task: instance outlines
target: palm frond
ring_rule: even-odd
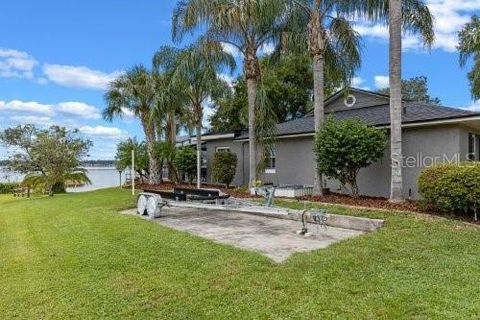
[[[477,54],[474,59],[474,64],[471,71],[468,73],[468,77],[470,84],[472,97],[475,99],[480,99],[480,55]]]
[[[144,112],[151,107],[155,94],[155,82],[151,73],[143,65],[136,65],[111,83],[104,97],[107,106],[103,112],[103,117],[107,120],[111,120],[115,117],[121,117],[124,113],[124,108],[139,116]]]
[[[435,39],[434,29],[434,19],[427,5],[421,0],[403,0],[402,4],[403,26],[405,30],[420,35],[423,41],[424,45],[430,48],[433,44]]]
[[[474,14],[471,19],[458,34],[459,38],[459,44],[457,48],[460,54],[460,64],[463,68],[467,62],[469,58],[476,54],[480,54],[480,18]]]
[[[403,28],[405,32],[410,32],[420,36],[424,45],[430,48],[433,44],[435,39],[434,28],[434,19],[429,9],[424,0],[402,0],[402,10]],[[344,15],[366,19],[375,23],[385,23],[387,26],[389,22],[389,0],[358,0],[354,1],[346,0],[339,0],[337,7],[338,12]]]
[[[353,28],[349,21],[342,17],[334,17],[331,21],[328,27],[329,35],[325,52],[326,75],[335,82],[342,82],[345,84],[349,84],[354,75],[355,71],[361,66],[361,45],[360,36]]]
[[[480,18],[475,14],[459,33],[459,43],[458,48],[460,55],[459,59],[461,67],[465,66],[469,59],[473,57],[473,65],[471,70],[468,74],[468,78],[470,83],[470,89],[473,99],[480,99]]]
[[[87,170],[86,170],[82,168],[77,168],[72,172],[66,173],[63,178],[64,181],[61,181],[66,183],[81,184],[91,184],[91,180],[89,178],[87,174]]]
[[[156,52],[152,60],[152,64],[154,68],[157,72],[171,72],[175,67],[176,60],[178,56],[180,50],[176,48],[169,46],[162,46]]]
[[[46,190],[48,185],[48,180],[46,175],[39,173],[30,173],[25,176],[21,183],[23,186],[27,186],[34,189],[39,190]]]

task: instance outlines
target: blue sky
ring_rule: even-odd
[[[129,117],[109,123],[102,120],[100,114],[104,107],[103,94],[108,82],[124,70],[138,63],[150,65],[151,56],[160,45],[171,44],[170,24],[172,11],[177,1],[127,0],[90,0],[76,1],[54,0],[15,0],[0,3],[0,129],[23,123],[34,123],[40,126],[59,124],[78,129],[95,144],[90,153],[93,159],[113,159],[116,143],[129,136],[144,137],[136,120]],[[455,51],[456,33],[473,13],[480,14],[480,0],[426,0],[436,19],[437,42],[431,52],[422,49],[417,39],[409,35],[405,35],[404,64],[403,78],[426,74],[429,80],[431,94],[440,98],[445,105],[480,110],[480,103],[471,100],[466,77],[467,69],[461,69],[458,64],[458,55]],[[354,81],[355,86],[373,90],[385,86],[388,73],[388,30],[384,27],[358,21],[357,29],[363,36],[363,64]],[[8,156],[8,150],[0,147],[0,159]]]

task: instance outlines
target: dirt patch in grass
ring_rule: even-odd
[[[373,197],[361,196],[356,198],[346,195],[332,193],[322,196],[310,196],[302,197],[300,200],[338,204],[363,207],[383,209],[405,211],[422,212],[426,212],[419,207],[416,201],[412,201],[408,200],[402,203],[391,203],[387,199],[379,197]]]

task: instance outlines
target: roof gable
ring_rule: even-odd
[[[325,111],[326,113],[356,109],[376,106],[389,104],[389,97],[385,95],[379,94],[372,92],[354,88],[351,88],[348,92],[348,99],[344,89],[339,91],[325,101]]]

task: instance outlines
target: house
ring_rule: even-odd
[[[402,115],[404,167],[404,197],[418,198],[417,181],[418,175],[424,167],[448,161],[457,162],[471,160],[480,160],[480,113],[420,102],[404,101]],[[312,150],[314,138],[314,121],[313,114],[308,114],[301,118],[278,124],[277,129],[277,141],[267,160],[267,165],[261,181],[271,182],[277,185],[314,185],[315,158]],[[331,114],[335,119],[357,118],[371,125],[388,130],[390,124],[389,97],[377,93],[351,88],[346,97],[344,91],[340,91],[326,100],[325,111],[327,117]],[[204,137],[204,155],[205,175],[204,180],[212,183],[211,168],[214,153],[223,150],[230,150],[238,155],[237,171],[232,185],[248,185],[249,174],[248,169],[248,132],[207,133]],[[388,197],[390,190],[390,151],[388,147],[382,159],[368,167],[361,170],[357,180],[362,195]],[[349,192],[338,181],[327,180],[326,187],[335,192]]]

